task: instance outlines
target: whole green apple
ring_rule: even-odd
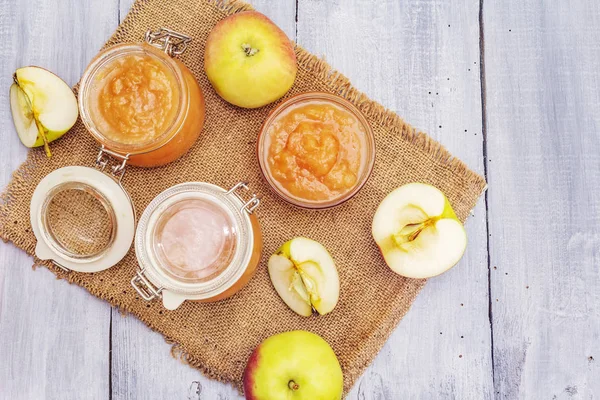
[[[296,56],[291,42],[283,31],[264,15],[253,10],[234,14],[220,21],[210,33],[206,43],[204,63],[207,76],[217,93],[229,103],[246,108],[255,108],[263,106],[280,98],[288,91],[294,82],[297,71]]]
[[[249,358],[244,374],[243,382],[245,395],[248,400],[340,400],[343,392],[343,377],[341,367],[335,354],[327,342],[319,336],[310,332],[298,330],[282,333],[269,337],[258,346]]]

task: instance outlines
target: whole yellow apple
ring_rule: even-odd
[[[292,43],[281,29],[263,14],[252,10],[234,14],[220,21],[211,31],[207,40],[205,54],[205,70],[208,78],[217,93],[225,100],[237,106],[247,108],[258,108],[277,100],[283,96],[293,85],[297,71],[297,62]]]
[[[263,341],[254,351],[248,360],[243,379],[244,393],[247,400],[340,400],[343,392],[343,374],[338,360],[333,350],[326,341],[319,336],[311,332],[298,330],[281,333],[270,337]]]

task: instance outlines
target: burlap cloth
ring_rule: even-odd
[[[186,302],[174,312],[165,310],[160,301],[146,302],[138,298],[129,283],[138,265],[132,249],[122,262],[106,271],[93,274],[65,273],[46,262],[35,260],[37,264],[46,266],[58,276],[78,285],[122,310],[132,313],[173,344],[173,354],[213,378],[239,384],[249,354],[265,338],[276,333],[297,329],[309,330],[322,336],[334,348],[343,369],[346,392],[374,358],[424,285],[426,281],[406,279],[395,274],[386,266],[371,236],[371,222],[374,211],[385,195],[402,184],[415,181],[430,183],[438,187],[447,195],[460,219],[464,221],[485,187],[485,181],[425,134],[416,131],[399,117],[354,89],[346,78],[333,70],[322,60],[300,48],[296,50],[299,67],[296,83],[286,97],[306,91],[324,91],[339,94],[352,102],[366,115],[376,135],[377,161],[370,180],[354,199],[335,209],[324,211],[304,211],[285,204],[273,194],[261,176],[256,156],[256,139],[262,122],[275,104],[255,110],[245,110],[226,104],[212,89],[203,72],[203,58],[205,41],[212,27],[227,15],[249,9],[248,5],[238,2],[219,2],[179,0],[138,0],[127,17],[107,44],[141,41],[147,28],[169,27],[193,37],[193,43],[180,58],[193,72],[200,83],[206,99],[206,124],[200,138],[190,152],[174,163],[160,168],[146,169],[129,167],[123,183],[133,198],[138,216],[156,195],[170,186],[187,181],[204,181],[228,187],[241,180],[248,180],[254,190],[264,195],[258,214],[265,242],[262,261],[255,276],[243,290],[229,299],[213,304]],[[300,317],[290,310],[277,295],[269,280],[266,263],[269,257],[283,242],[300,235],[317,240],[328,248],[336,261],[341,281],[340,301],[335,310],[326,316]],[[26,161],[15,173],[0,202],[0,236],[32,255],[36,241],[29,224],[29,204],[33,191],[40,180],[51,171],[69,165],[93,166],[98,147],[79,121],[70,133],[52,145],[53,157],[48,160],[41,149],[30,150]]]

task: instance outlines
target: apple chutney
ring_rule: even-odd
[[[325,93],[305,93],[289,99],[274,110],[263,126],[258,143],[258,157],[262,172],[274,191],[285,200],[295,205],[306,208],[326,208],[338,205],[355,195],[366,182],[372,170],[374,162],[374,140],[372,130],[363,115],[350,103],[341,97]]]
[[[82,79],[79,94],[79,107],[83,123],[95,139],[106,148],[118,154],[128,157],[128,164],[146,167],[163,165],[173,161],[188,151],[197,139],[204,124],[205,112],[204,98],[198,83],[188,68],[180,61],[170,56],[175,54],[169,44],[161,50],[147,36],[148,43],[115,45],[100,53],[87,68]],[[162,35],[180,35],[171,31],[158,31]]]

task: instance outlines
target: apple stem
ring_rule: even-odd
[[[52,155],[47,138],[45,132],[45,130],[35,115],[34,116],[34,120],[38,129],[39,133],[43,140],[44,144],[44,149],[47,157],[50,158]]]
[[[259,49],[254,48],[249,44],[245,43],[241,46],[247,56],[252,56],[259,52]]]
[[[299,389],[299,385],[292,380],[291,379],[288,383],[288,387],[292,390],[294,390],[294,391]]]

